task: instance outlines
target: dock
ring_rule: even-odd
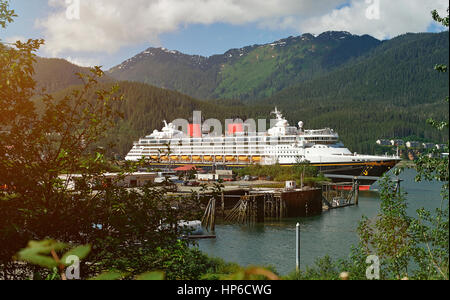
[[[216,219],[219,218],[226,223],[248,225],[259,223],[263,223],[266,221],[281,220],[287,218],[309,217],[322,214],[322,189],[306,187],[305,188],[288,190],[284,189],[262,188],[242,188],[234,190],[223,191],[216,197],[210,197],[206,206],[202,220],[203,226],[214,233]]]
[[[201,192],[197,187],[197,207],[191,207],[203,215],[201,222],[202,226],[208,232],[214,233],[216,222],[232,224],[250,225],[267,222],[280,221],[284,219],[290,219],[317,216],[326,211],[358,205],[359,199],[359,178],[351,177],[353,181],[340,183],[324,182],[320,183],[315,187],[304,186],[300,188],[296,187],[294,182],[286,182],[286,188],[261,187],[249,185],[234,185],[218,190],[205,190]],[[178,199],[188,199],[195,188],[190,188],[190,194],[186,187],[171,194]],[[189,239],[212,239],[217,238],[213,235],[190,236]],[[287,184],[294,184],[293,188]]]

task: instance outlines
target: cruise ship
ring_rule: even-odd
[[[160,131],[156,130],[150,135],[140,139],[127,155],[125,159],[129,161],[138,161],[145,158],[151,166],[166,168],[176,168],[180,166],[191,165],[204,169],[209,168],[223,169],[242,168],[251,164],[291,166],[300,163],[307,163],[318,168],[320,172],[331,177],[336,182],[349,181],[348,176],[365,177],[360,182],[360,189],[369,189],[376,179],[397,165],[400,160],[398,156],[382,156],[364,155],[353,153],[340,142],[338,133],[329,128],[317,130],[305,130],[303,122],[298,122],[298,127],[290,125],[279,110],[271,112],[275,115],[274,126],[265,132],[249,132],[245,127],[245,123],[234,123],[228,126],[228,133],[219,136],[202,131],[200,124],[189,124],[188,133],[178,130],[174,124],[164,121],[165,126]]]

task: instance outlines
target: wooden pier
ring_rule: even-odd
[[[218,215],[225,223],[244,224],[249,224],[262,223],[268,220],[281,220],[285,218],[308,217],[322,214],[322,189],[306,188],[305,189],[288,191],[281,189],[243,189],[224,192],[218,197],[210,199],[206,207],[202,222],[203,226],[209,231],[214,231],[215,223]],[[220,204],[216,205],[219,200]]]

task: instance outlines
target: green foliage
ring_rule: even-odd
[[[110,281],[119,280],[123,278],[123,276],[121,273],[117,272],[112,272],[112,271],[110,272],[105,272],[99,275],[89,279],[89,280],[102,281]]]
[[[160,271],[152,271],[134,275],[132,269],[122,270],[113,269],[99,273],[87,280],[106,281],[130,279],[137,280],[247,280],[279,280],[278,275],[270,268],[253,267],[243,268],[236,264],[232,263],[227,263],[218,258],[210,258],[195,248],[189,248],[186,243],[179,241],[172,247],[163,249],[158,247],[152,255],[146,259],[153,262],[153,268]],[[64,277],[64,257],[71,255],[80,255],[79,259],[85,259],[91,250],[89,246],[80,246],[68,251],[60,261],[56,253],[68,248],[66,244],[49,240],[39,242],[30,242],[27,248],[20,251],[17,256],[19,260],[36,265],[48,269],[54,273],[48,273],[47,280],[59,280]],[[131,260],[127,262],[127,266],[131,266],[135,263]],[[40,274],[36,273],[33,279],[40,279]],[[58,275],[58,267],[60,271]]]
[[[52,256],[52,251],[59,251],[68,248],[66,244],[50,240],[40,241],[41,242],[34,241],[30,241],[27,248],[21,250],[18,254],[18,259],[32,264],[38,265],[45,268],[52,269],[58,267],[59,262],[55,260]]]
[[[410,218],[406,213],[406,200],[403,194],[397,190],[396,183],[392,182],[390,177],[384,177],[380,183],[381,211],[375,220],[363,219],[358,228],[358,233],[361,239],[360,246],[367,256],[374,254],[378,256],[382,265],[382,270],[381,275],[383,279],[394,278],[401,278],[408,276],[408,272],[412,259],[411,254],[411,250],[413,246],[413,241],[409,230],[411,222]]]
[[[6,28],[7,24],[13,22],[13,18],[16,17],[17,17],[14,10],[10,10],[9,7],[9,1],[5,0],[0,0],[0,25],[2,28]]]
[[[88,255],[91,251],[91,246],[89,245],[82,245],[74,248],[67,252],[62,256],[61,261],[61,262],[66,265],[69,263],[67,263],[69,256],[75,256],[82,260],[88,256]]]
[[[413,220],[411,225],[415,240],[417,244],[424,245],[414,249],[415,260],[419,267],[415,275],[418,279],[449,279],[449,157],[442,157],[441,153],[435,150],[429,155],[419,157],[416,163],[417,172],[416,181],[420,181],[425,180],[429,181],[434,180],[443,183],[441,191],[442,201],[440,207],[433,212],[428,211],[423,208],[418,211],[418,218]],[[438,131],[443,131],[448,132],[449,124],[448,118],[444,121],[437,121],[430,119],[428,123]],[[446,17],[440,17],[436,11],[432,11],[433,19],[444,26],[449,27],[448,8]],[[447,65],[437,65],[435,69],[441,73],[447,73],[448,68]],[[448,152],[449,147],[448,142],[445,151]],[[449,97],[444,100],[448,103]]]
[[[437,22],[437,23],[441,23],[441,25],[448,28],[449,26],[449,8],[447,8],[447,16],[443,17],[442,18],[436,10],[431,11],[433,12],[432,13],[433,20]]]
[[[332,261],[332,259],[328,256],[318,259],[313,267],[308,267],[303,271],[291,273],[291,274],[285,277],[285,279],[290,280],[338,280],[340,273],[338,264]]]
[[[154,280],[164,280],[165,276],[163,272],[149,272],[142,274],[136,277],[136,280],[141,280],[145,281]]]
[[[269,177],[275,181],[281,181],[279,182],[290,181],[297,181],[299,185],[302,180],[306,184],[312,184],[319,181],[327,181],[320,173],[319,175],[317,168],[310,166],[307,164],[297,164],[293,166],[282,166],[278,164],[273,165],[254,165],[244,168],[236,170],[237,174],[242,177],[246,175],[253,176],[262,177],[266,178]]]

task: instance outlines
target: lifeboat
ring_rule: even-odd
[[[185,161],[189,161],[190,159],[190,157],[188,156],[182,156],[181,159]]]
[[[251,159],[255,162],[260,162],[261,161],[261,157],[257,156],[256,156]]]
[[[161,159],[162,161],[166,161],[169,160],[168,156],[162,156]]]
[[[212,161],[213,159],[213,157],[211,156],[204,156],[204,160],[207,161]]]
[[[151,159],[156,160],[158,160],[158,156],[151,156]]]
[[[223,156],[217,156],[215,157],[216,161],[219,161],[223,160]]]
[[[170,156],[170,159],[173,161],[177,161],[178,160],[178,156]]]
[[[199,156],[194,156],[191,158],[195,161],[200,161],[201,159],[201,157]]]
[[[235,161],[235,157],[233,156],[226,156],[226,161]]]
[[[249,158],[246,156],[239,156],[239,161],[243,161],[244,162],[249,161]]]

